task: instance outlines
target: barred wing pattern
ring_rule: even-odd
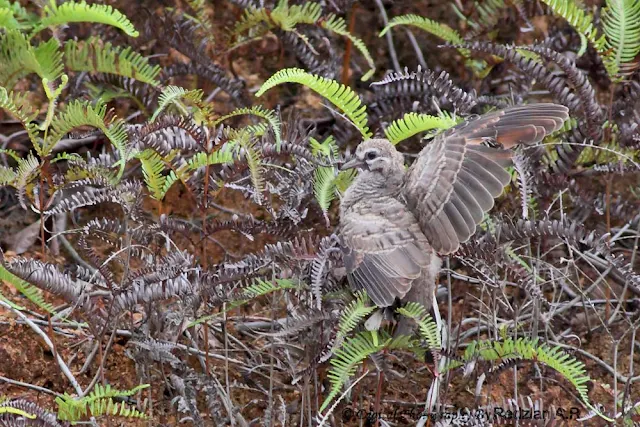
[[[408,206],[418,219],[423,232],[436,252],[443,254],[455,252],[459,246],[473,235],[484,214],[494,206],[494,198],[500,195],[511,178],[504,168],[511,164],[512,151],[508,149],[518,144],[533,144],[539,142],[547,135],[561,128],[568,115],[568,108],[550,102],[514,107],[481,116],[474,120],[463,123],[438,136],[425,147],[406,175],[403,194]],[[483,143],[501,144],[505,149],[487,146]]]
[[[383,197],[363,200],[355,205],[343,219],[340,234],[342,241],[343,257],[351,286],[357,289],[364,289],[375,304],[381,307],[391,306],[396,298],[402,299],[423,275],[423,270],[429,266],[435,255],[430,247],[415,218],[400,201],[391,197]]]

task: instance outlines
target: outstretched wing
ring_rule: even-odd
[[[414,217],[402,203],[391,197],[374,201],[364,201],[356,205],[341,220],[340,235],[344,261],[351,286],[357,289],[364,289],[375,304],[381,307],[391,306],[396,298],[402,299],[410,289],[412,285],[423,273],[423,269],[428,267],[434,254]]]
[[[512,151],[508,149],[518,144],[531,144],[539,142],[548,134],[559,129],[568,117],[568,109],[561,105],[545,103],[514,107],[481,116],[474,120],[463,123],[438,136],[425,147],[406,175],[403,194],[409,207],[419,220],[420,226],[432,247],[440,254],[447,254],[456,251],[461,243],[466,241],[474,234],[476,226],[493,206],[495,197],[499,196],[510,180],[510,176],[504,169],[511,164]],[[486,142],[502,145],[505,149],[481,145]]]

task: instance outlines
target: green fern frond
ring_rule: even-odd
[[[460,44],[464,43],[464,40],[458,32],[447,25],[435,21],[415,14],[407,14],[392,18],[379,35],[381,37],[385,35],[391,28],[401,25],[407,25],[416,27],[452,44]],[[468,49],[458,49],[463,56],[469,57],[470,53]]]
[[[440,116],[432,116],[427,114],[407,113],[401,118],[392,122],[390,126],[386,128],[384,132],[388,140],[395,145],[404,140],[419,133],[434,129],[447,129],[453,126],[457,123],[454,119],[446,115]]]
[[[44,155],[48,155],[58,141],[75,128],[82,126],[91,126],[101,130],[110,141],[119,154],[120,158],[118,163],[120,170],[117,179],[119,179],[124,171],[125,164],[130,155],[127,143],[128,137],[124,121],[115,116],[107,117],[107,107],[104,103],[99,102],[94,106],[90,105],[89,101],[85,101],[75,100],[66,105],[66,107],[53,118],[50,128],[52,130],[42,151]]]
[[[241,115],[253,115],[261,118],[267,121],[271,127],[274,133],[277,148],[279,151],[281,144],[281,124],[279,119],[274,111],[265,108],[261,106],[255,106],[248,108],[238,108],[227,114],[216,119],[212,124],[212,126],[216,126],[227,119]]]
[[[79,421],[89,416],[97,417],[103,415],[121,416],[128,418],[146,418],[146,415],[140,412],[123,402],[120,404],[113,402],[113,398],[125,398],[136,394],[138,391],[149,387],[149,384],[142,384],[130,390],[123,391],[111,388],[108,384],[104,386],[96,384],[95,388],[88,396],[78,399],[65,393],[62,397],[57,397],[55,401],[58,406],[58,419],[65,421]]]
[[[333,14],[322,17],[322,7],[319,3],[311,2],[290,6],[287,1],[280,1],[274,9],[268,10],[264,8],[248,8],[242,18],[235,26],[234,33],[238,36],[247,33],[246,38],[240,38],[241,41],[262,35],[267,31],[274,28],[278,28],[284,31],[293,32],[305,42],[309,43],[307,37],[296,31],[296,26],[301,24],[316,25],[341,36],[348,38],[363,56],[371,69],[362,77],[363,82],[367,80],[375,73],[375,63],[372,56],[363,41],[349,32],[345,20]]]
[[[314,173],[313,191],[316,199],[321,208],[324,215],[326,216],[332,202],[336,195],[335,181],[337,169],[333,167],[317,167]]]
[[[400,25],[407,25],[414,26],[430,33],[437,37],[454,44],[460,44],[464,43],[464,40],[457,31],[446,25],[418,15],[412,14],[393,17],[381,32],[380,37],[384,36],[391,28]]]
[[[337,191],[342,194],[346,191],[353,181],[357,175],[357,171],[354,169],[350,169],[345,171],[340,171],[335,179],[334,183]]]
[[[286,279],[277,279],[273,282],[256,279],[253,284],[242,290],[242,300],[235,303],[232,305],[237,306],[245,303],[248,301],[277,291],[289,289],[296,289],[298,286],[292,280]]]
[[[4,28],[6,30],[19,30],[23,29],[28,28],[28,25],[22,22],[16,16],[14,10],[4,5],[9,3],[7,2],[5,3],[0,3],[0,28]]]
[[[38,125],[32,122],[36,117],[37,113],[33,111],[29,103],[26,99],[26,94],[21,95],[17,95],[12,92],[8,92],[5,88],[0,86],[0,108],[6,110],[15,118],[21,122],[34,146],[34,147],[38,147]]]
[[[18,162],[21,160],[22,156],[21,156],[16,152],[15,151],[10,149],[6,149],[0,148],[0,154],[4,154],[10,157],[17,162]]]
[[[249,37],[254,37],[258,34],[267,30],[270,26],[268,25],[269,19],[269,15],[266,8],[258,8],[249,7],[245,11],[242,17],[238,21],[235,26],[233,32],[238,37],[250,30]]]
[[[602,11],[602,15],[603,29],[606,37],[605,47],[612,52],[607,59],[608,63],[605,64],[612,77],[616,77],[620,70],[625,68],[624,65],[633,61],[640,51],[640,1],[636,0],[607,0],[606,6]]]
[[[70,153],[63,152],[56,154],[55,157],[50,160],[50,163],[55,163],[59,161],[72,161],[76,163],[80,163],[82,166],[86,166],[86,162],[79,154],[75,153]]]
[[[555,14],[565,19],[577,32],[582,37],[589,41],[595,49],[602,57],[610,75],[615,75],[618,71],[613,68],[614,64],[611,60],[611,53],[607,51],[605,34],[600,35],[594,24],[593,16],[583,10],[577,3],[572,0],[542,0],[542,3],[546,4]]]
[[[286,31],[292,31],[298,24],[315,24],[321,17],[322,10],[320,4],[311,2],[307,2],[300,5],[289,6],[287,2],[281,1],[271,14],[271,18],[276,25]]]
[[[250,174],[251,181],[254,188],[254,201],[259,204],[261,203],[263,194],[265,189],[265,185],[264,170],[261,157],[257,148],[256,147],[256,141],[247,134],[245,136],[238,139],[239,145],[243,148]]]
[[[162,68],[157,65],[151,65],[146,58],[135,52],[130,46],[124,49],[112,46],[109,42],[103,44],[99,38],[93,37],[81,43],[72,39],[65,44],[65,63],[68,68],[75,71],[85,71],[107,73],[129,77],[158,87],[160,81],[156,79]]]
[[[34,48],[24,34],[17,30],[7,30],[0,39],[0,85],[7,87],[13,87],[16,81],[26,75],[33,73],[37,74],[42,80],[46,79],[50,82],[54,82],[61,77],[63,72],[62,53],[59,49],[58,41],[54,38],[40,44]]]
[[[163,188],[162,187],[161,192],[164,196],[176,182],[181,181],[185,186],[188,176],[181,178],[175,170],[170,170],[167,176],[165,176]]]
[[[34,30],[34,34],[48,27],[62,25],[74,22],[84,22],[99,23],[116,27],[132,37],[138,37],[139,33],[126,16],[116,9],[109,5],[97,4],[88,4],[84,1],[80,2],[68,1],[58,6],[55,0],[51,0],[50,4],[45,6],[43,16],[39,24]]]
[[[495,361],[507,358],[514,358],[539,362],[546,365],[560,373],[565,379],[571,383],[586,406],[608,421],[613,421],[603,415],[589,403],[587,384],[590,380],[586,372],[585,365],[575,358],[566,353],[559,347],[551,347],[544,343],[540,343],[538,338],[533,339],[522,337],[517,339],[507,338],[502,341],[473,341],[466,349],[463,358],[466,362],[478,358],[487,361]]]
[[[40,68],[40,72],[33,70],[39,74],[41,78],[46,79],[50,82],[53,82],[61,78],[64,68],[63,59],[63,53],[60,49],[59,43],[55,38],[51,38],[47,42],[41,43],[34,48],[35,57],[38,62]]]
[[[0,9],[0,28],[3,28],[7,30],[13,30],[20,29],[21,26],[14,16],[10,9]]]
[[[346,23],[344,19],[332,14],[325,19],[321,21],[321,26],[326,29],[344,37],[348,38],[365,59],[370,68],[369,71],[362,76],[361,80],[366,81],[374,74],[376,69],[374,60],[364,42],[359,38],[354,36],[348,31]]]
[[[208,165],[221,164],[232,163],[234,159],[232,151],[224,147],[219,150],[208,154],[203,152],[198,152],[191,158],[187,164],[190,170],[195,170],[199,168],[205,167]]]
[[[188,113],[186,109],[183,105],[179,103],[179,100],[189,92],[189,90],[181,87],[169,85],[163,89],[158,101],[158,106],[156,110],[150,120],[151,122],[155,121],[160,114],[167,108],[172,104],[176,104],[183,114],[187,115]]]
[[[5,407],[0,407],[0,414],[13,414],[29,419],[35,419],[38,417],[34,414],[28,413],[24,411],[17,408],[10,407],[4,406]]]
[[[202,92],[200,89],[190,90],[180,87],[171,85],[164,88],[163,89],[158,101],[158,106],[151,119],[152,122],[156,120],[159,115],[170,106],[173,105],[184,115],[188,115],[189,113],[185,105],[182,104],[181,100],[184,99],[193,103],[197,103],[201,102],[202,96]]]
[[[16,177],[16,172],[11,168],[3,166],[0,166],[0,186],[11,185],[14,181]]]
[[[21,5],[19,1],[0,0],[0,10],[8,11],[19,23],[20,27],[16,28],[19,29],[30,26],[40,18],[36,15],[29,12],[26,8]]]
[[[213,42],[213,28],[210,20],[205,9],[205,0],[187,0],[187,2],[191,8],[195,11],[197,19],[194,19],[195,22],[202,26],[203,32],[210,41]]]
[[[162,175],[165,165],[161,156],[156,151],[149,149],[147,149],[137,155],[141,163],[144,179],[145,182],[152,198],[156,200],[162,200],[165,194],[164,189],[166,177]]]
[[[231,143],[232,144],[245,133],[253,137],[259,137],[266,134],[270,127],[267,123],[258,123],[260,124],[250,125],[237,129],[229,127],[225,127],[222,132],[229,141],[228,144]]]
[[[378,336],[378,331],[368,331],[362,332],[351,338],[346,340],[335,352],[330,361],[331,368],[327,376],[331,384],[331,388],[319,411],[322,412],[338,394],[348,379],[353,376],[358,366],[369,356],[382,350],[391,340],[391,338],[381,340]]]
[[[479,34],[477,33],[483,29],[493,29],[502,16],[502,10],[507,6],[504,0],[485,0],[481,1],[474,1],[472,10],[477,11],[478,19],[477,23],[467,18],[455,3],[451,3],[451,7],[458,17],[467,25],[473,29],[473,34]]]
[[[417,357],[423,360],[426,353],[426,349],[421,345],[420,341],[409,335],[400,335],[392,337],[391,341],[387,344],[386,349],[389,350],[399,349],[400,350],[409,350],[413,352]]]
[[[41,294],[39,289],[9,272],[1,263],[0,265],[0,282],[5,281],[9,283],[19,291],[23,295],[33,303],[44,311],[53,315],[57,314],[52,304],[46,302]]]
[[[163,198],[173,185],[180,180],[187,187],[187,182],[191,175],[192,171],[205,167],[208,165],[233,163],[234,159],[232,151],[225,145],[219,150],[208,154],[204,152],[198,152],[187,162],[182,163],[180,166],[176,167],[171,163],[172,158],[172,154],[162,158],[163,162],[173,169],[166,176],[162,178],[163,184],[158,190],[157,196]]]
[[[40,163],[36,157],[31,152],[24,158],[19,160],[15,180],[15,188],[18,189],[19,193],[23,193],[27,191],[27,187],[36,173],[40,166]]]
[[[345,337],[354,329],[358,326],[363,319],[376,309],[374,308],[376,307],[367,305],[370,302],[366,292],[362,291],[355,294],[355,298],[344,310],[338,326],[338,336]]]
[[[368,138],[372,136],[367,125],[368,117],[365,107],[358,96],[352,89],[337,82],[323,77],[307,73],[305,70],[295,68],[281,70],[268,79],[261,87],[255,95],[258,97],[277,85],[289,82],[293,82],[305,85],[330,101],[344,112],[345,114],[360,131],[364,138]]]
[[[458,32],[447,25],[432,20],[415,14],[408,14],[395,17],[389,21],[388,25],[382,30],[379,36],[382,37],[392,28],[399,25],[405,25],[414,26],[423,30],[439,38],[452,44],[462,44],[464,41]],[[480,60],[475,60],[470,58],[471,53],[468,49],[462,48],[457,48],[461,55],[466,58],[465,65],[471,68],[478,77],[484,78],[490,70],[487,66],[487,62]]]
[[[442,348],[441,337],[436,323],[427,312],[426,308],[421,304],[414,302],[410,302],[405,305],[406,306],[395,310],[400,314],[415,320],[418,324],[421,335],[427,342],[430,350],[439,350]]]
[[[636,158],[638,154],[638,150],[632,146],[630,147],[621,146],[619,142],[615,141],[605,143],[601,143],[598,147],[585,147],[576,161],[576,165],[582,165],[586,167],[590,167],[596,165],[601,165],[616,162],[623,164],[629,163],[632,159]]]
[[[329,136],[321,143],[311,136],[309,139],[309,143],[311,147],[312,153],[314,156],[322,155],[330,159],[335,157],[338,152],[338,147],[333,136]]]

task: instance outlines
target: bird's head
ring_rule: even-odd
[[[404,171],[404,162],[403,155],[397,151],[393,145],[387,139],[370,139],[363,142],[357,147],[354,158],[342,166],[341,170],[356,168],[363,170],[381,174],[385,176]]]

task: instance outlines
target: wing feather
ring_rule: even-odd
[[[423,271],[430,265],[433,252],[412,213],[398,200],[391,198],[384,199],[365,200],[351,210],[341,221],[340,234],[344,260],[350,284],[357,289],[364,289],[376,305],[383,307],[392,305],[396,298],[402,299],[409,291],[413,283],[423,275]]]
[[[534,144],[539,142],[547,135],[559,129],[568,118],[568,109],[561,105],[546,103],[518,106],[487,114],[461,124],[438,136],[424,148],[406,175],[403,194],[408,206],[419,220],[420,227],[429,242],[438,253],[445,254],[453,252],[474,233],[485,212],[493,207],[495,198],[500,195],[510,180],[510,175],[504,169],[511,164],[512,153],[509,149],[519,144]],[[484,146],[488,143],[503,145],[506,149]]]

